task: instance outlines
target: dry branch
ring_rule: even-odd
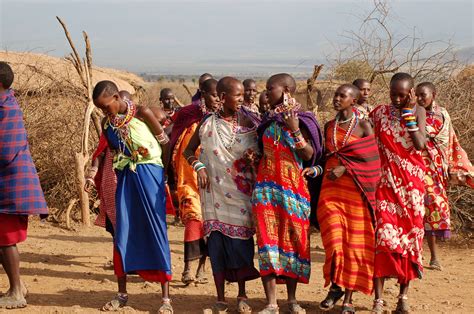
[[[319,65],[315,65],[314,68],[312,76],[307,80],[307,110],[313,111],[316,115],[319,108],[320,103],[318,102],[315,103],[311,95],[317,79],[323,67],[322,63]],[[321,96],[319,91],[317,89],[318,95],[318,99]]]
[[[193,95],[190,90],[188,86],[186,84],[182,84],[182,85],[185,89],[191,98],[193,97]]]
[[[74,157],[75,163],[76,180],[77,184],[76,188],[78,193],[81,207],[82,224],[89,226],[90,222],[89,195],[83,189],[85,182],[84,178],[85,174],[85,167],[89,159],[89,135],[91,115],[94,109],[94,105],[92,99],[92,54],[89,39],[87,33],[83,30],[83,36],[85,43],[85,58],[81,60],[69,33],[66,24],[58,17],[56,17],[63,29],[70,46],[73,52],[67,59],[74,65],[84,87],[83,93],[86,101],[86,108],[83,119],[82,138],[80,148],[80,152],[77,152]]]

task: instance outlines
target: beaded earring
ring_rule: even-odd
[[[289,103],[290,96],[289,93],[285,92],[283,94],[283,105],[284,107],[288,107]]]

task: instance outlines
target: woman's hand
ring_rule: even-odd
[[[333,181],[337,179],[343,175],[345,173],[346,169],[344,166],[341,165],[331,169],[328,169],[328,176],[327,174],[328,179],[332,180]]]
[[[302,174],[304,176],[314,177],[315,173],[314,169],[313,167],[310,167],[303,169]]]
[[[283,119],[286,125],[290,130],[292,132],[293,132],[299,129],[299,122],[298,115],[297,111],[290,110],[282,113]]]
[[[413,88],[412,88],[408,96],[408,100],[406,104],[406,108],[411,108],[412,110],[415,106],[417,102],[417,98],[415,93],[415,89]]]
[[[86,178],[86,181],[84,187],[85,192],[90,193],[92,192],[92,190],[95,186],[95,184],[92,178]]]
[[[204,167],[203,169],[201,169],[197,172],[198,186],[203,189],[206,189],[207,192],[210,192],[210,182],[206,167],[205,169]]]

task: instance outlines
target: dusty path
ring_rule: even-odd
[[[36,221],[30,224],[28,241],[20,245],[22,260],[22,276],[29,288],[28,307],[22,310],[4,311],[10,313],[99,313],[98,309],[113,296],[116,287],[112,270],[106,266],[112,255],[110,236],[100,228],[93,227],[75,232],[68,231],[49,224],[41,224]],[[443,272],[429,270],[425,270],[425,278],[421,281],[416,281],[410,291],[410,301],[414,313],[474,313],[474,253],[472,244],[446,243],[441,248],[442,263],[445,267]],[[201,309],[209,306],[215,301],[213,284],[185,287],[179,282],[182,269],[182,242],[183,228],[170,226],[169,233],[172,252],[174,279],[171,285],[171,291],[175,313],[202,313]],[[318,304],[325,296],[321,273],[323,258],[322,246],[319,234],[315,233],[312,236],[312,274],[310,285],[300,285],[298,294],[302,304],[306,308],[308,313],[318,313]],[[156,312],[160,301],[158,285],[145,283],[137,277],[131,277],[129,287],[130,300],[129,305],[123,312]],[[248,285],[248,292],[252,308],[260,310],[264,304],[264,295],[260,280],[255,280]],[[372,303],[372,298],[356,293],[354,301],[359,312],[368,312]],[[387,282],[386,298],[392,310],[396,301],[397,290],[394,280]],[[235,284],[229,284],[227,288],[231,310],[235,312],[235,299],[237,288]],[[1,268],[0,273],[0,291],[5,291],[8,286],[6,276]],[[279,286],[279,297],[281,301],[285,299],[284,288]],[[285,302],[280,302],[281,309],[286,309]],[[334,313],[339,313],[341,308],[337,307]],[[212,276],[208,267],[208,276]]]

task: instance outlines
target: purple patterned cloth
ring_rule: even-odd
[[[240,110],[243,115],[249,118],[252,123],[253,123],[255,127],[258,127],[262,121],[259,115],[256,113],[248,109],[246,106],[242,105]]]
[[[8,90],[0,94],[0,213],[6,214],[25,215],[48,214],[48,209],[36,170],[29,150],[26,131],[24,125],[22,112],[12,90]]]
[[[201,97],[202,95],[201,96],[201,91],[198,89],[194,95],[192,96],[191,100],[193,104],[197,102],[200,102]]]
[[[317,121],[313,113],[311,112],[299,111],[298,114],[300,128],[303,128],[307,130],[309,134],[314,153],[311,160],[307,162],[303,162],[305,166],[311,166],[317,163],[321,158],[323,154],[323,141],[321,130]],[[281,113],[278,114],[272,113],[270,114],[265,114],[262,119],[261,123],[257,130],[258,136],[259,146],[262,151],[262,137],[265,130],[271,123],[275,121],[283,126],[285,124]]]

